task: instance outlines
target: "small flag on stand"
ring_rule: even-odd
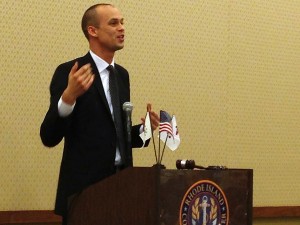
[[[158,151],[155,146],[155,142],[153,138],[153,133],[151,125],[151,120],[148,108],[147,109],[147,113],[145,119],[143,128],[143,132],[140,135],[141,138],[143,142],[143,144],[142,148],[143,148],[147,140],[148,140],[152,137],[153,141],[154,149],[155,156],[157,165],[162,166],[161,163],[163,158],[164,152],[166,146],[173,151],[174,151],[178,148],[180,143],[180,139],[177,124],[176,119],[174,115],[172,117],[165,111],[161,110],[160,112],[159,133],[159,146]],[[161,149],[160,143],[163,142],[164,144],[163,148]]]
[[[145,118],[145,122],[144,126],[143,131],[140,135],[141,139],[143,140],[143,144],[142,149],[144,146],[146,141],[150,139],[152,135],[151,125],[149,113],[148,111]]]
[[[175,151],[179,146],[180,142],[180,138],[178,130],[178,128],[175,116],[173,114],[172,122],[171,120],[172,125],[173,135],[173,139],[168,139],[166,145],[173,151]]]
[[[173,151],[175,151],[178,147],[180,143],[180,138],[177,125],[176,119],[174,115],[173,115],[172,119],[168,114],[166,117],[168,122],[163,122],[163,126],[159,128],[160,132],[160,139],[164,142],[166,142],[166,146],[172,150]]]
[[[159,130],[160,134],[168,134],[173,135],[172,125],[171,123],[172,119],[170,115],[166,112],[161,110],[160,113],[160,119]]]
[[[161,110],[160,112],[160,116],[159,135],[159,139],[164,143],[165,143],[160,157],[160,147],[159,145],[158,159],[160,160],[158,162],[160,165],[164,154],[165,146],[169,148],[173,151],[177,149],[180,143],[180,138],[179,136],[177,124],[175,116],[171,117],[167,112]]]

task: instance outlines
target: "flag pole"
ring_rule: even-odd
[[[160,164],[160,160],[159,162],[160,156],[160,138],[161,134],[160,136],[161,132],[159,132],[159,143],[158,156],[158,164]]]
[[[156,163],[158,163],[158,159],[157,155],[156,146],[155,144],[153,132],[152,125],[150,126],[151,132],[152,140],[154,148],[155,157],[156,161]],[[151,117],[149,114],[150,124],[152,124],[151,121]]]
[[[152,140],[154,148],[155,157],[156,161],[157,164],[158,162],[158,160],[156,150],[155,143],[153,135],[153,131],[152,133]]]
[[[162,161],[163,157],[166,145],[167,140],[168,138],[168,134],[167,134],[164,144],[163,151],[162,149],[162,154],[160,160],[160,164]]]

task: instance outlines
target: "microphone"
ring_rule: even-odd
[[[125,102],[123,105],[123,111],[127,113],[128,112],[131,118],[131,113],[133,109],[133,104],[130,102]]]
[[[133,108],[133,104],[130,102],[125,102],[123,105],[123,110],[125,115],[126,121],[126,126],[127,140],[128,148],[131,148],[131,132],[132,122],[131,117]]]

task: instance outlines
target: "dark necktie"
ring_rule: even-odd
[[[121,108],[120,103],[119,93],[117,81],[116,76],[116,72],[113,66],[109,65],[107,68],[109,72],[109,90],[111,97],[111,101],[113,109],[113,115],[117,136],[117,145],[119,149],[121,157],[121,161],[124,162],[124,155],[125,147],[124,132],[122,122]]]

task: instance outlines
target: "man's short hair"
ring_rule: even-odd
[[[81,24],[82,30],[86,38],[89,40],[88,27],[89,26],[99,27],[98,26],[99,22],[98,19],[98,15],[96,9],[97,7],[106,6],[110,6],[114,7],[114,5],[107,3],[99,3],[101,4],[97,4],[93,5],[86,10],[82,18]]]

